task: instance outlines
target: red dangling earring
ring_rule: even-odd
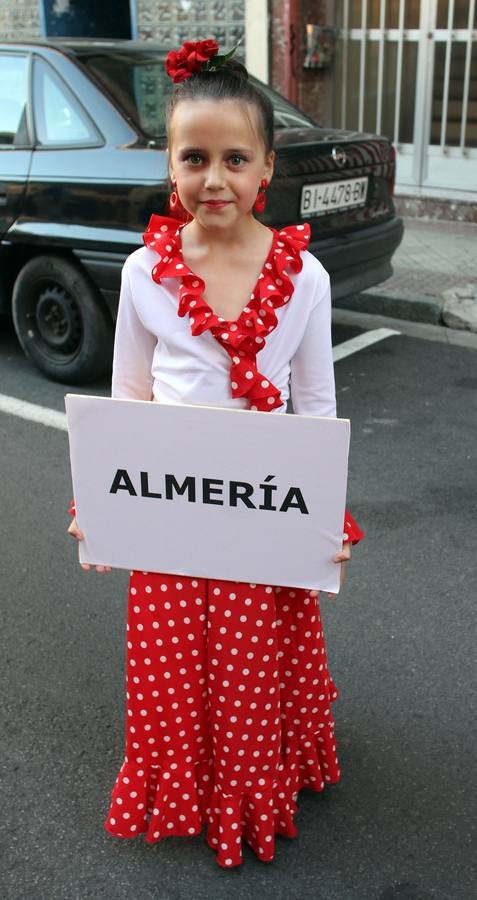
[[[188,223],[192,217],[183,206],[175,187],[168,198],[167,209],[168,214],[182,223]]]
[[[260,213],[264,211],[266,204],[266,195],[265,193],[268,186],[267,179],[263,178],[260,183],[260,187],[258,192],[257,197],[254,203],[253,208],[255,212]]]

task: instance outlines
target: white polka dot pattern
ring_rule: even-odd
[[[317,792],[340,778],[330,705],[338,693],[329,675],[318,603],[307,591],[248,584],[135,572],[131,573],[127,633],[127,689],[126,756],[114,788],[106,828],[116,837],[129,838],[145,832],[147,842],[156,842],[168,835],[197,835],[207,824],[207,842],[217,853],[218,864],[226,868],[241,864],[243,838],[264,863],[274,858],[274,834],[295,837],[296,795],[304,785]]]

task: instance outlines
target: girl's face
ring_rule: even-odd
[[[273,151],[267,155],[259,132],[256,109],[251,105],[244,106],[235,100],[185,100],[178,103],[173,113],[170,125],[170,175],[185,209],[205,228],[231,229],[245,217],[249,217],[262,179],[270,180],[273,173]]]

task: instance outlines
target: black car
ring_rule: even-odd
[[[12,313],[17,336],[26,354],[50,378],[77,385],[106,374],[110,365],[121,268],[126,256],[141,244],[141,235],[152,212],[163,213],[169,189],[164,126],[165,104],[172,85],[164,70],[165,49],[148,43],[64,39],[0,44],[0,312]],[[274,227],[309,220],[312,232],[311,248],[329,272],[335,299],[368,288],[392,275],[391,258],[402,237],[402,222],[395,214],[393,199],[395,156],[392,144],[384,137],[322,128],[266,85],[260,85],[273,101],[276,119],[277,170],[268,194],[264,223]]]

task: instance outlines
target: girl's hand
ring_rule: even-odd
[[[342,590],[344,586],[346,575],[345,563],[351,559],[351,542],[343,543],[342,551],[333,558],[334,563],[340,563],[340,590]],[[310,591],[310,596],[315,597],[319,595],[319,591]],[[330,591],[327,595],[329,599],[335,598],[337,595],[331,592]],[[344,540],[346,541],[348,536],[345,533]]]
[[[67,530],[69,534],[79,541],[83,540],[84,536],[82,532],[78,527],[76,518],[75,516]],[[111,567],[103,565],[98,565],[94,567],[98,573],[103,573],[111,571]],[[90,570],[93,567],[89,564],[85,563],[81,563],[81,567],[86,571]]]

